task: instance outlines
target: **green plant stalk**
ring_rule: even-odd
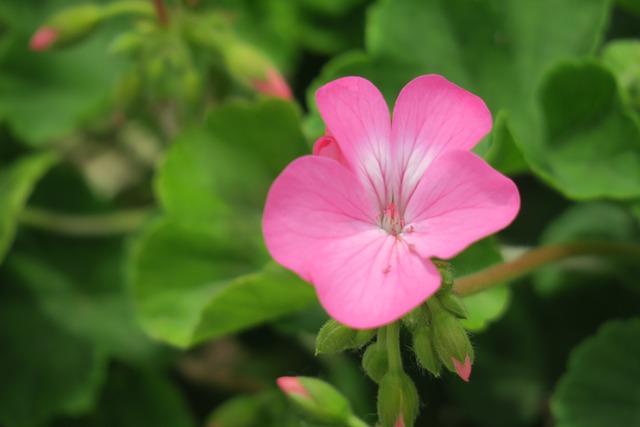
[[[400,321],[396,321],[383,328],[386,333],[386,344],[388,356],[389,372],[402,372],[403,368],[400,349]]]
[[[456,279],[454,283],[454,290],[461,296],[467,296],[475,294],[489,288],[525,275],[543,266],[576,256],[598,256],[613,257],[632,260],[640,263],[640,245],[629,243],[586,241],[551,245],[531,250],[514,260],[493,266],[476,273]]]
[[[31,207],[24,209],[19,218],[20,224],[61,234],[87,237],[129,233],[137,230],[149,219],[153,212],[151,208],[144,208],[99,215],[75,215],[54,213],[41,209]]]
[[[354,415],[350,415],[352,416],[347,420],[347,423],[346,423],[348,427],[370,427],[370,426],[358,418]]]

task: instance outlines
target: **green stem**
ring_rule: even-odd
[[[386,333],[386,344],[388,356],[389,372],[402,372],[403,370],[400,348],[400,321],[396,321],[383,328]]]
[[[119,15],[128,14],[134,14],[152,16],[155,14],[154,9],[147,1],[137,0],[125,0],[106,4],[103,9],[104,17],[108,18]]]
[[[622,258],[640,262],[640,245],[629,243],[601,242],[590,242],[586,241],[551,245],[531,250],[518,258],[457,279],[454,284],[454,290],[463,297],[474,294],[507,281],[523,276],[540,267],[572,257],[589,255],[594,256],[602,256]]]
[[[23,225],[45,230],[60,234],[89,237],[94,236],[101,236],[126,233],[132,232],[138,230],[142,225],[151,215],[154,210],[147,208],[135,209],[127,211],[121,211],[114,213],[99,215],[92,215],[88,216],[82,215],[59,214],[36,208],[26,208],[21,214],[19,220]]]

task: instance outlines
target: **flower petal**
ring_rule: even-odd
[[[310,261],[317,257],[319,248],[335,239],[358,234],[363,230],[375,228],[375,219],[376,211],[357,178],[350,169],[332,159],[321,156],[305,156],[297,159],[287,166],[273,184],[267,197],[263,219],[263,231],[267,248],[275,260],[284,266],[294,271],[304,279],[310,282],[309,265]]]
[[[389,201],[388,197],[390,178],[390,116],[388,106],[378,89],[368,80],[358,77],[346,77],[330,82],[316,91],[316,99],[320,113],[331,135],[335,137],[348,163],[375,200],[380,211]]]
[[[394,177],[396,201],[401,211],[405,208],[407,201],[422,175],[434,158],[448,150],[470,150],[490,131],[492,124],[491,114],[482,100],[478,97],[437,75],[427,75],[418,77],[407,84],[399,94],[394,109],[391,133],[394,159]]]
[[[361,329],[375,328],[392,322],[402,317],[423,302],[439,288],[442,279],[435,266],[428,260],[423,260],[415,254],[405,242],[379,229],[372,229],[341,239],[333,239],[323,246],[320,255],[311,262],[311,281],[315,285],[320,301],[329,314],[338,321],[352,328]]]
[[[456,255],[474,242],[498,231],[510,224],[515,217],[520,207],[519,193],[513,182],[493,169],[483,160],[471,152],[461,151],[448,151],[435,159],[419,182],[409,202],[405,213],[406,227],[402,237],[423,257],[436,257],[447,259]]]

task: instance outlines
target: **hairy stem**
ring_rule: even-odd
[[[403,370],[400,348],[400,322],[396,321],[388,325],[384,328],[386,333],[386,344],[388,356],[389,372],[402,372]]]
[[[152,214],[152,210],[148,208],[144,208],[99,215],[75,215],[54,213],[42,209],[34,208],[26,208],[20,216],[19,220],[23,225],[46,230],[60,234],[89,237],[94,236],[102,236],[132,232],[138,230],[142,225]]]
[[[516,259],[499,264],[473,274],[457,279],[454,284],[454,290],[462,296],[468,296],[504,282],[523,276],[540,267],[572,257],[579,256],[606,256],[634,260],[640,263],[640,245],[628,243],[586,241],[551,245],[531,250]]]

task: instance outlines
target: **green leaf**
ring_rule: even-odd
[[[23,427],[38,426],[58,414],[80,414],[91,408],[102,380],[106,360],[98,349],[85,340],[61,328],[38,308],[37,303],[23,290],[15,286],[13,276],[4,272],[0,289],[0,354],[0,423],[8,427]]]
[[[18,217],[24,206],[36,183],[52,165],[57,157],[49,153],[42,154],[35,154],[21,158],[7,167],[3,167],[0,173],[0,263],[14,239]]]
[[[613,75],[603,67],[593,62],[573,62],[559,64],[548,73],[542,85],[541,102],[543,108],[546,136],[537,148],[537,154],[543,167],[545,178],[571,198],[578,199],[591,199],[605,197],[624,199],[640,197],[640,128],[637,118],[622,105]]]
[[[636,357],[640,351],[640,318],[626,321],[611,321],[600,328],[595,336],[587,339],[572,352],[568,369],[558,382],[556,391],[551,401],[551,409],[559,427],[593,427],[606,425],[617,426],[630,426],[640,424],[640,384],[638,380],[640,373]]]
[[[315,300],[314,289],[293,274],[274,264],[268,264],[262,269],[252,261],[245,250],[236,243],[232,232],[203,228],[192,228],[170,221],[158,221],[149,228],[139,243],[140,247],[135,257],[133,284],[142,324],[149,334],[178,346],[188,346],[196,342],[234,332],[284,315],[300,309]]]
[[[609,11],[609,2],[605,0],[580,0],[523,2],[518,0],[493,1],[463,0],[437,0],[431,1],[409,0],[401,2],[387,0],[379,2],[370,9],[366,39],[367,55],[348,54],[331,61],[321,76],[310,89],[309,97],[321,83],[346,74],[361,75],[370,79],[381,89],[387,100],[393,102],[399,91],[410,79],[420,74],[437,73],[483,98],[497,118],[501,111],[506,111],[514,141],[534,170],[544,176],[550,175],[539,146],[543,137],[538,103],[537,90],[548,67],[560,60],[585,56],[594,51],[604,32]],[[523,168],[522,160],[512,144],[503,144],[499,158],[511,160],[507,164],[499,163],[501,170],[514,172]]]
[[[156,181],[157,191],[168,215],[150,226],[140,239],[133,264],[133,287],[143,326],[151,335],[179,346],[186,346],[210,338],[230,333],[274,319],[302,308],[316,299],[313,289],[292,273],[270,263],[261,238],[261,213],[269,186],[273,180],[291,160],[307,152],[305,141],[299,126],[299,115],[293,104],[280,100],[266,100],[257,104],[241,103],[230,104],[214,111],[203,127],[193,129],[178,138],[167,154]]]
[[[640,226],[630,212],[617,205],[601,202],[593,202],[570,207],[560,215],[549,225],[540,238],[540,245],[547,245],[561,243],[587,241],[595,241],[629,243],[640,244]],[[615,277],[638,290],[637,278],[640,273],[640,266],[636,261],[619,258],[588,257],[567,260],[566,262],[540,269],[535,272],[533,278],[536,290],[542,294],[551,294],[560,290],[582,285],[584,281],[600,277]]]
[[[291,103],[273,99],[254,104],[237,102],[215,110],[203,127],[195,128],[179,137],[167,154],[156,182],[156,189],[166,210],[172,215],[186,221],[200,220],[208,221],[220,215],[237,215],[247,210],[252,215],[261,213],[267,191],[273,180],[291,160],[309,152],[299,125],[299,113]]]
[[[0,118],[7,121],[14,132],[32,146],[42,146],[71,133],[81,125],[105,111],[110,101],[109,97],[114,75],[120,70],[120,62],[107,54],[107,47],[110,40],[109,34],[100,32],[78,46],[58,52],[33,52],[29,50],[29,38],[47,17],[51,13],[79,1],[50,0],[46,1],[26,0],[22,2],[4,2],[0,9],[0,15],[8,24],[9,30],[3,38],[0,53]]]
[[[465,328],[475,332],[485,329],[490,323],[499,319],[507,308],[510,298],[509,288],[503,285],[497,285],[487,290],[464,298],[464,303],[468,311],[469,317],[459,321]],[[478,242],[450,261],[454,268],[456,277],[464,277],[503,261],[494,238],[488,238]]]

